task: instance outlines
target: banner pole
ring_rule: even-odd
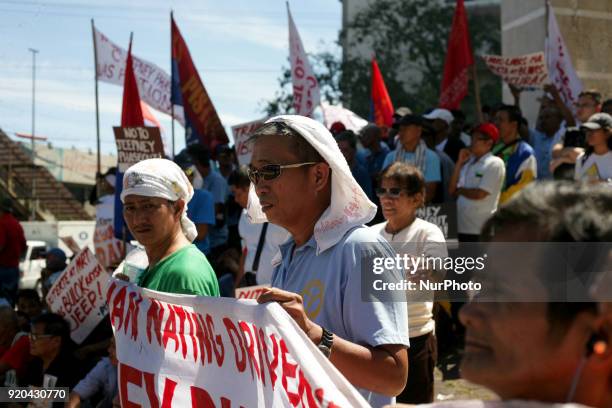
[[[174,107],[173,94],[174,76],[174,72],[172,58],[173,45],[172,42],[172,17],[173,13],[172,9],[170,15],[171,19],[170,42],[171,42],[170,47],[171,61],[170,74],[171,78],[170,89],[171,116],[171,128],[172,150],[171,148],[173,160],[175,156],[175,128]]]
[[[94,20],[92,17],[91,22],[92,31],[94,54],[94,65],[95,93],[95,101],[96,123],[96,135],[97,157],[97,168],[96,187],[97,197],[99,197],[100,192],[98,178],[101,174],[101,170],[100,131],[99,106],[98,76],[97,69],[98,64],[97,55],[97,46],[95,30]]]

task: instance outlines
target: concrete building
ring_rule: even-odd
[[[550,0],[551,10],[555,14],[561,33],[568,48],[572,61],[585,89],[595,88],[602,92],[604,98],[612,97],[612,60],[608,54],[612,43],[612,1],[602,0]],[[544,50],[547,27],[547,10],[545,0],[501,0],[501,11],[502,54],[509,56],[519,55]],[[521,106],[531,124],[535,123],[538,107],[537,97],[541,96],[541,92],[527,92],[522,95]],[[509,90],[504,86],[504,101],[513,102]]]

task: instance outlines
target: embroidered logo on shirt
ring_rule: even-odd
[[[301,294],[303,299],[303,304],[305,312],[310,319],[315,319],[320,313],[323,304],[324,294],[324,286],[322,282],[317,279],[313,279],[306,284],[303,289]]]

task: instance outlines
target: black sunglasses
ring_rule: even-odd
[[[378,187],[380,188],[376,188],[375,192],[378,197],[388,196],[392,198],[396,198],[400,197],[401,193],[404,190],[400,188],[391,188],[387,189]]]
[[[253,184],[257,185],[261,177],[262,179],[269,181],[278,178],[281,174],[281,169],[295,168],[304,167],[302,166],[317,164],[317,162],[307,162],[301,163],[287,165],[271,164],[265,165],[259,169],[255,169],[251,167],[248,168],[247,173],[250,180]]]

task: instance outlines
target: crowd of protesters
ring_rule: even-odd
[[[581,93],[574,113],[564,105],[554,88],[546,88],[550,97],[543,96],[535,125],[529,124],[520,110],[520,90],[513,89],[516,104],[488,107],[482,111],[485,122],[469,125],[463,112],[435,109],[419,114],[404,107],[396,111],[392,128],[369,124],[355,132],[336,122],[329,130],[313,119],[283,115],[267,122],[252,136],[253,155],[249,166],[239,166],[233,149],[219,145],[213,152],[199,145],[190,146],[173,160],[151,159],[136,164],[126,171],[121,198],[125,223],[149,261],[135,277],[124,268],[116,277],[134,281],[138,286],[171,293],[232,297],[236,288],[255,285],[271,286],[257,299],[261,303],[278,301],[317,346],[374,407],[394,402],[420,404],[434,401],[434,371],[438,350],[435,296],[407,303],[362,301],[360,244],[375,243],[373,254],[392,258],[394,253],[446,257],[448,241],[439,226],[417,217],[418,209],[431,204],[456,204],[458,242],[495,241],[519,242],[531,241],[612,242],[612,102],[593,90]],[[598,277],[592,302],[562,303],[456,303],[452,308],[457,346],[463,347],[462,376],[497,393],[504,400],[522,399],[550,403],[573,402],[595,407],[612,407],[612,319],[609,277]],[[68,406],[117,406],[117,360],[110,322],[104,319],[81,345],[72,343],[68,322],[48,310],[43,297],[70,261],[59,247],[48,251],[41,279],[42,294],[30,289],[17,290],[18,258],[25,240],[7,202],[0,213],[0,274],[4,302],[0,309],[0,382],[6,386],[66,386],[71,390]],[[303,297],[312,295],[312,282],[319,282],[320,300],[316,309],[309,308]],[[99,179],[102,191],[114,194],[107,180],[112,171]],[[442,280],[446,271],[430,270],[424,273]],[[539,279],[537,270],[528,272],[525,279]],[[482,406],[468,401],[456,406]],[[106,265],[111,273],[117,265]]]

